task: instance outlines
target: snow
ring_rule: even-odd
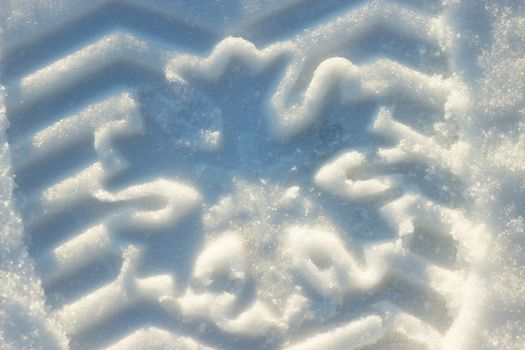
[[[333,330],[324,334],[320,334],[308,339],[303,343],[294,345],[285,349],[289,350],[306,350],[321,349],[332,350],[345,348],[346,349],[357,349],[366,345],[373,344],[381,335],[381,321],[380,317],[370,316],[364,319],[355,321],[345,326]]]
[[[475,0],[263,1],[156,1],[0,0],[0,311],[0,349],[14,349],[420,349],[522,349],[525,345],[525,240],[525,5],[520,1]]]
[[[4,349],[39,348],[65,348],[67,343],[64,333],[53,321],[47,318],[47,310],[40,281],[36,274],[24,242],[24,236],[21,219],[14,202],[13,193],[14,185],[11,166],[10,148],[6,135],[8,124],[6,117],[5,96],[5,89],[1,86],[0,93],[0,171],[2,175],[0,179],[1,202],[0,209],[0,273],[0,341]]]
[[[343,154],[331,162],[323,166],[317,173],[314,180],[316,185],[333,194],[353,199],[357,199],[369,197],[385,192],[390,188],[390,184],[388,180],[373,179],[369,180],[352,180],[350,177],[353,172],[359,171],[359,168],[364,166],[366,160],[364,155],[356,151],[352,151]]]

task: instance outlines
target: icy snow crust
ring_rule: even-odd
[[[328,1],[76,1],[0,0],[0,143],[0,225],[0,343],[2,349],[444,349],[521,349],[525,344],[523,257],[525,142],[525,9],[518,2],[410,0]]]

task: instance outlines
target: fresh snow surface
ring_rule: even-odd
[[[0,349],[196,349],[370,350],[374,349],[525,350],[525,2],[513,0],[0,0]]]

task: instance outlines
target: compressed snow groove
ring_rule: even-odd
[[[8,82],[8,105],[13,116],[25,118],[44,101],[60,100],[69,90],[124,64],[144,69],[153,81],[185,87],[200,79],[214,85],[232,73],[232,66],[239,64],[255,76],[263,74],[275,64],[284,62],[284,72],[262,106],[274,141],[284,145],[330,121],[324,111],[335,95],[339,104],[349,106],[373,101],[377,107],[367,132],[381,143],[370,151],[342,146],[335,153],[320,160],[312,174],[296,186],[240,179],[232,175],[232,193],[210,203],[189,175],[156,178],[113,186],[110,182],[126,174],[133,159],[118,151],[120,140],[143,138],[148,132],[150,112],[140,103],[150,81],[115,88],[102,95],[86,90],[73,109],[18,127],[15,119],[11,139],[14,173],[38,178],[41,165],[51,159],[65,159],[71,149],[89,147],[90,156],[40,184],[19,189],[24,225],[38,243],[38,231],[50,230],[52,223],[79,220],[79,225],[35,249],[32,255],[46,292],[58,290],[84,274],[96,275],[99,262],[119,260],[118,273],[82,288],[73,296],[49,296],[52,316],[72,343],[89,349],[91,333],[136,307],[149,306],[171,322],[140,322],[132,329],[118,330],[95,345],[117,349],[206,349],[234,346],[259,348],[306,349],[358,349],[371,347],[393,334],[401,334],[410,342],[431,349],[462,347],[457,335],[469,328],[469,306],[464,302],[479,283],[471,266],[485,256],[487,231],[464,210],[436,200],[411,184],[406,164],[413,162],[426,169],[441,169],[451,176],[463,176],[468,145],[455,135],[456,117],[464,112],[468,97],[459,78],[448,71],[433,75],[385,55],[357,63],[346,57],[344,47],[377,30],[391,30],[403,38],[432,44],[440,55],[448,56],[454,40],[443,13],[431,13],[405,5],[403,1],[372,0],[349,8],[298,34],[261,48],[241,36],[258,18],[231,29],[240,37],[227,37],[209,49],[208,56],[189,54],[164,45],[129,28],[114,29],[93,41],[80,43],[64,55]],[[182,226],[193,216],[202,212],[202,227],[207,236],[200,250],[192,258],[192,269],[188,284],[177,285],[173,274],[161,271],[149,276],[142,273],[142,261],[149,252],[146,242]],[[335,226],[313,194],[332,201],[371,206],[394,234],[391,238],[350,245],[345,237],[352,235]],[[431,135],[410,124],[402,106],[408,99],[440,114]],[[227,151],[222,148],[222,130],[200,134],[209,140],[208,155]],[[369,296],[372,301],[365,312],[345,316],[353,299]],[[411,306],[395,297],[407,287],[419,305]],[[101,208],[97,214],[73,219],[69,213],[92,207]],[[316,314],[316,298],[335,308],[326,314]],[[275,266],[269,265],[263,249],[275,251]],[[272,292],[272,278],[281,283]],[[30,36],[23,45],[33,45]]]

